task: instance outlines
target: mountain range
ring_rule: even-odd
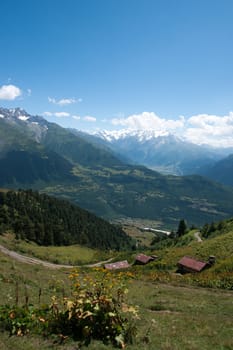
[[[140,164],[165,174],[180,175],[202,174],[207,176],[209,168],[215,167],[219,161],[233,153],[233,148],[216,148],[206,145],[198,145],[176,136],[168,133],[162,135],[153,130],[124,130],[112,131],[102,130],[89,135],[82,134],[90,141],[92,136],[92,141],[98,144],[104,145],[109,148],[121,157],[134,164]],[[229,185],[229,181],[224,182],[224,176],[221,176],[221,181]],[[218,176],[216,180],[220,179]]]
[[[147,219],[155,221],[162,227],[174,228],[181,218],[185,218],[189,224],[199,225],[229,217],[233,215],[233,206],[232,201],[233,189],[214,182],[198,175],[182,176],[165,175],[138,164],[134,161],[129,162],[127,152],[119,154],[119,148],[114,150],[98,137],[63,128],[55,123],[51,123],[39,116],[33,116],[21,109],[6,109],[0,108],[0,186],[10,188],[31,188],[66,199],[106,219],[125,218],[129,217]]]

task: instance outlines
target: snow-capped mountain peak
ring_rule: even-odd
[[[17,125],[22,128],[24,129],[26,127],[35,138],[35,140],[39,142],[44,133],[48,130],[48,126],[49,124],[43,117],[30,115],[30,114],[23,109],[21,108],[13,108],[9,109],[5,108],[0,108],[0,119],[4,119],[5,122],[11,125]]]
[[[211,164],[228,154],[232,153],[232,149],[215,149],[209,146],[195,144],[186,139],[168,132],[167,131],[145,130],[140,130],[125,129],[121,130],[108,131],[106,130],[96,132],[94,136],[107,146],[111,148],[115,153],[133,162],[133,163],[142,164],[148,167],[167,174],[169,173],[177,175],[192,174],[198,173],[199,169],[205,164]]]
[[[175,138],[178,140],[182,140],[166,131],[148,130],[125,129],[120,129],[122,130],[110,130],[112,131],[106,130],[98,131],[93,134],[98,137],[99,137],[104,140],[110,142],[115,142],[119,140],[125,140],[123,139],[133,138],[137,140],[139,142],[146,142],[157,138],[170,137]]]
[[[12,119],[18,119],[24,121],[28,120],[30,117],[30,116],[24,109],[18,108],[7,109],[5,108],[0,108],[0,112],[1,118]]]

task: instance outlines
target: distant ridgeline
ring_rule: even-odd
[[[118,250],[131,248],[133,243],[130,237],[126,235],[120,227],[112,225],[106,221],[64,200],[59,200],[44,194],[40,194],[31,190],[19,190],[17,191],[8,191],[0,192],[0,232],[2,233],[8,229],[13,230],[17,238],[25,239],[36,242],[41,245],[63,245],[80,244],[95,248],[106,249],[113,249]]]

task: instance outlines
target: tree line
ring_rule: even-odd
[[[129,249],[132,245],[132,241],[119,226],[115,226],[91,213],[76,206],[67,201],[58,199],[44,194],[40,194],[36,191],[21,189],[17,191],[0,192],[0,234],[8,230],[12,230],[18,239],[24,239],[35,242],[40,245],[64,245],[79,244],[88,246],[94,248],[119,250],[124,249]]]

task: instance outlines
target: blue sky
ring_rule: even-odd
[[[229,125],[233,126],[233,44],[233,0],[227,0],[39,0],[7,0],[0,3],[1,18],[0,35],[0,105],[4,107],[21,107],[33,114],[44,115],[49,121],[53,121],[63,126],[86,130],[99,128],[109,129],[135,127],[148,127],[148,121],[151,117],[151,127],[175,124],[179,130],[187,130],[187,122],[192,134],[197,138],[201,127],[206,130],[215,124],[214,132],[218,133],[222,127],[229,132]]]

